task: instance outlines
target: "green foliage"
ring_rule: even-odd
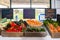
[[[30,32],[45,32],[45,29],[43,28],[37,29],[39,28],[27,28],[27,30],[25,31]]]
[[[58,22],[51,19],[47,19],[44,21],[44,25],[47,26],[49,23],[54,25],[54,27],[56,27],[60,24]]]

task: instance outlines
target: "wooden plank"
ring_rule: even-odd
[[[44,37],[48,34],[45,32],[24,32],[24,36],[27,37]]]
[[[23,32],[8,32],[2,31],[1,34],[3,37],[23,37]]]

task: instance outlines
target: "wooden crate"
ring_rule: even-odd
[[[55,33],[57,32],[53,33],[51,32],[48,26],[46,26],[47,29],[52,38],[60,38],[60,32],[59,32]]]
[[[2,31],[1,34],[3,37],[23,37],[23,32],[8,32]]]
[[[48,34],[45,32],[8,32],[2,31],[1,34],[2,37],[44,37]]]
[[[60,38],[60,32],[56,33],[52,33],[51,31],[51,37],[54,38]]]
[[[48,34],[45,32],[25,32],[24,35],[26,37],[44,37]]]

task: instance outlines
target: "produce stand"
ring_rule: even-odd
[[[60,32],[56,33],[52,33],[49,28],[49,27],[46,26],[47,29],[52,38],[60,38]]]
[[[48,34],[45,32],[6,32],[2,31],[1,34],[2,37],[44,37]]]
[[[51,37],[46,29],[47,36],[43,37],[4,37],[0,36],[0,39],[3,40],[60,40],[60,38],[51,38]]]
[[[52,19],[48,19],[44,21],[44,24],[45,26],[52,38],[60,38],[60,27],[59,22],[51,20]]]
[[[26,21],[20,20],[18,23],[17,21],[11,21],[10,23],[7,24],[7,26],[6,26],[5,30],[1,32],[1,36],[3,36],[3,37],[45,37],[47,34],[45,28],[42,26],[43,24],[41,23],[40,27],[38,26],[35,27],[35,25],[32,27],[32,25],[30,26],[28,23],[26,23]],[[35,20],[31,20],[31,21],[35,21]],[[37,21],[36,22],[38,23]],[[29,21],[30,21],[30,20]],[[33,22],[32,22],[33,23]]]

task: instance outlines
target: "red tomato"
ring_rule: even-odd
[[[11,27],[13,27],[17,25],[13,22],[10,23]]]
[[[19,26],[18,30],[21,32],[22,32],[22,26]]]
[[[17,32],[17,30],[16,29],[12,29],[11,32]]]
[[[11,30],[6,30],[6,32],[11,32]]]

